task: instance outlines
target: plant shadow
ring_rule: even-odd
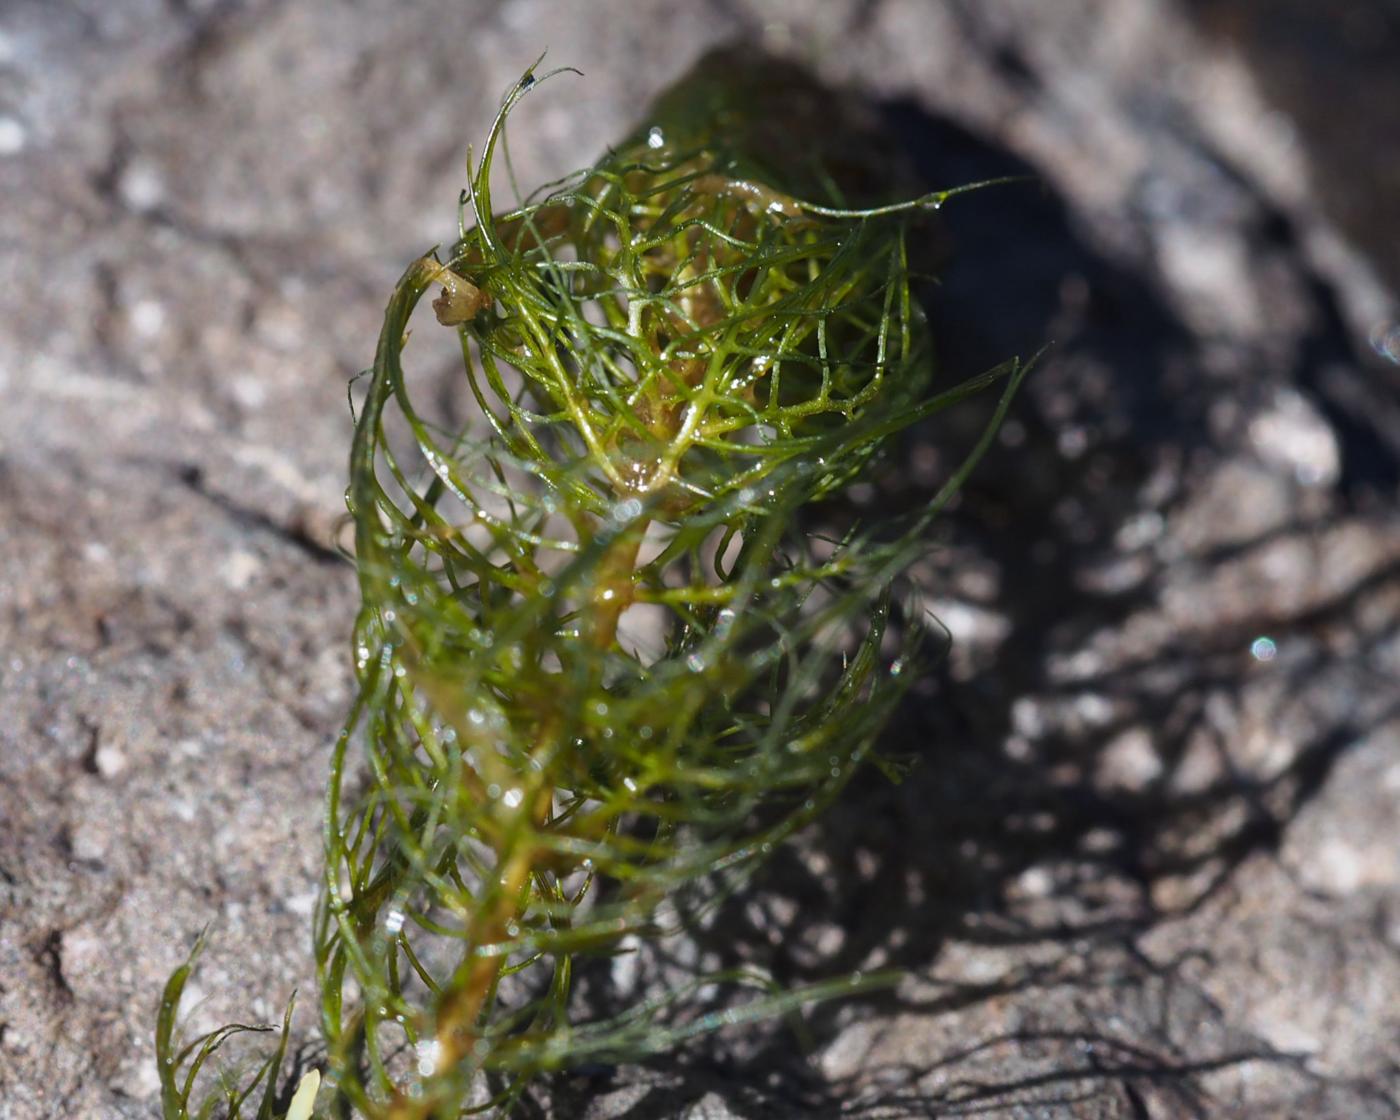
[[[1153,285],[1108,258],[1079,231],[1068,204],[1005,148],[901,101],[877,109],[928,188],[1010,175],[1031,180],[958,198],[929,246],[952,240],[952,262],[930,302],[944,384],[1052,342],[994,450],[934,532],[925,577],[962,616],[952,655],[912,691],[886,738],[888,752],[918,759],[900,785],[868,768],[831,812],[707,915],[686,952],[714,967],[760,969],[786,988],[869,968],[899,970],[906,979],[881,995],[814,1005],[798,1024],[720,1035],[653,1063],[611,1117],[642,1120],[679,1116],[715,1097],[736,1117],[900,1117],[994,1115],[1034,1105],[1043,1116],[1216,1116],[1211,1075],[1257,1062],[1279,1068],[1319,1101],[1335,1091],[1392,1114],[1365,1086],[1336,1085],[1235,1022],[1195,981],[1210,944],[1185,945],[1165,956],[1142,947],[1149,931],[1200,912],[1238,889],[1242,868],[1276,854],[1288,829],[1350,746],[1399,713],[1394,700],[1352,701],[1356,672],[1391,629],[1365,608],[1400,576],[1394,562],[1306,603],[1224,613],[1216,626],[1177,625],[1168,600],[1234,566],[1245,572],[1280,543],[1317,540],[1338,529],[1400,466],[1372,444],[1321,497],[1294,486],[1289,514],[1258,533],[1213,523],[1200,540],[1172,541],[1172,526],[1198,518],[1202,490],[1221,469],[1247,458],[1242,439],[1212,423],[1212,406],[1231,396],[1248,411],[1277,386],[1266,379],[1221,382],[1202,373],[1201,344]],[[918,507],[991,409],[912,434],[889,467],[880,509]],[[1307,394],[1316,354],[1352,353],[1340,316],[1323,314],[1302,347],[1292,385]],[[559,1079],[550,1092],[559,1115],[613,1090],[615,1071],[600,1067]],[[1291,749],[1265,758],[1239,754],[1244,723],[1288,728]],[[616,997],[606,962],[583,973],[590,1006],[604,1014]],[[830,1043],[854,1038],[850,1055],[831,1054]]]

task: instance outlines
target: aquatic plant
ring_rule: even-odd
[[[498,212],[491,180],[511,108],[542,80],[532,69],[508,92],[460,201],[458,242],[410,264],[392,295],[354,435],[349,496],[362,601],[354,636],[358,696],[333,754],[327,815],[325,884],[314,932],[329,1088],[340,1112],[404,1120],[510,1108],[533,1076],[573,1064],[636,1058],[721,1026],[888,981],[864,976],[783,992],[757,973],[704,973],[607,1018],[592,1018],[573,988],[581,960],[619,954],[675,932],[678,897],[711,906],[776,845],[821,814],[874,751],[881,728],[919,670],[928,632],[917,611],[902,610],[895,582],[925,546],[926,530],[985,450],[1025,370],[1017,362],[930,395],[930,339],[911,286],[906,227],[959,191],[853,208],[819,169],[803,168],[824,196],[799,195],[753,134],[753,91],[701,74],[661,102],[641,128],[592,167]],[[864,477],[892,437],[1002,379],[1006,388],[980,441],[923,509],[822,532],[821,505]],[[452,429],[425,416],[403,362],[411,314],[434,286],[437,320],[457,332],[476,419]],[[172,1024],[188,965],[170,981],[158,1036],[167,1117],[189,1116],[199,1067],[226,1035],[217,1032],[177,1052]],[[696,1014],[696,988],[734,985],[727,1011]],[[254,1076],[266,1089],[258,1115],[271,1117],[280,1050]],[[252,1096],[247,1086],[211,1095],[233,1116]]]

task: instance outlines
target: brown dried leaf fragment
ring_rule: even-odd
[[[432,305],[439,323],[445,326],[454,326],[471,321],[481,311],[490,305],[492,301],[490,294],[459,274],[444,266],[434,275],[434,280],[443,286],[442,292]]]

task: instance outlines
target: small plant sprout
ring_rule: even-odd
[[[912,219],[957,192],[855,209],[819,171],[789,177],[753,144],[753,116],[784,110],[705,72],[663,99],[641,128],[593,166],[502,211],[491,190],[508,114],[541,81],[532,70],[509,90],[463,193],[458,242],[411,263],[391,296],[353,443],[349,497],[362,602],[355,633],[358,696],[331,759],[324,890],[314,930],[331,1113],[408,1120],[510,1112],[532,1077],[573,1065],[646,1057],[716,1027],[793,1011],[808,1002],[889,982],[887,977],[846,978],[787,992],[752,972],[707,973],[602,1016],[576,991],[581,968],[675,933],[675,914],[713,903],[777,844],[822,813],[865,761],[922,660],[926,630],[892,588],[926,545],[926,530],[986,449],[1025,371],[1015,362],[940,392],[929,391],[930,335],[912,292],[905,234]],[[893,436],[1001,380],[1005,389],[980,442],[920,510],[817,538],[823,504],[862,478]],[[475,419],[449,429],[418,407],[427,393],[403,366],[410,316],[433,289],[437,320],[456,333]],[[177,1084],[172,1069],[166,1117],[187,1116],[195,1069]],[[696,993],[708,984],[732,988],[727,1012],[697,1013]],[[316,1083],[307,1077],[287,1117],[308,1116]],[[164,1032],[161,1057],[193,1065]]]

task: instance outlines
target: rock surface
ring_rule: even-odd
[[[873,777],[721,914],[700,945],[715,962],[754,962],[790,983],[852,969],[899,967],[907,978],[887,996],[812,1011],[809,1054],[781,1027],[724,1034],[672,1060],[560,1079],[540,1116],[661,1117],[1386,1117],[1400,1111],[1400,335],[1395,326],[1393,230],[1366,227],[1366,152],[1327,129],[1347,108],[1298,115],[1237,23],[1199,29],[1167,0],[825,0],[390,3],[18,0],[0,9],[0,388],[0,1117],[147,1117],[159,1110],[150,1037],[160,984],[212,920],[193,1022],[275,1018],[292,987],[310,988],[307,922],[318,879],[320,800],[328,749],[348,699],[353,573],[335,554],[349,427],[345,383],[370,359],[385,294],[407,260],[449,237],[466,144],[481,137],[500,94],[544,45],[588,73],[523,104],[512,151],[521,181],[540,182],[586,162],[710,44],[755,38],[877,106],[924,176],[939,187],[1012,172],[1041,183],[966,198],[946,215],[953,260],[934,302],[949,377],[1054,342],[991,459],[939,534],[923,577],[955,640],[952,657],[904,714],[894,740],[922,763],[898,788]],[[911,502],[946,462],[933,429],[893,474]],[[1323,176],[1349,184],[1338,210],[1319,203]]]

